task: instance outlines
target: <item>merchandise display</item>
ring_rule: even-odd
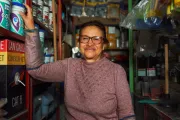
[[[108,3],[107,10],[107,18],[117,18],[118,19],[120,15],[120,8],[119,4],[114,4],[110,3],[109,5]]]
[[[53,13],[51,11],[49,14],[49,28],[52,32],[53,30]]]
[[[98,17],[106,18],[107,14],[107,4],[102,4],[100,5],[96,5],[95,10],[95,16]]]
[[[95,9],[93,6],[85,6],[85,12],[88,17],[94,17]]]
[[[0,88],[0,99],[5,98],[7,98],[7,104],[2,108],[8,112],[9,113],[5,116],[8,118],[9,118],[22,111],[25,110],[25,67],[24,47],[24,44],[6,39],[0,41],[0,83],[1,81]]]
[[[41,29],[39,29],[39,36],[41,44],[41,48],[44,53],[44,45],[45,35],[45,31]]]
[[[13,2],[12,5],[12,10],[10,18],[11,22],[10,30],[13,32],[14,32],[20,35],[24,36],[24,22],[20,14],[18,13],[21,12],[25,12],[25,8],[24,5],[16,2]]]
[[[43,22],[43,6],[41,5],[42,6],[38,6],[37,11],[37,19],[41,22]]]
[[[47,6],[43,6],[43,24],[47,27],[49,27],[49,7]]]
[[[17,2],[23,4],[24,2],[24,0],[12,0],[12,2]]]
[[[32,4],[32,12],[34,17],[38,16],[37,15],[37,13],[38,5],[34,4]]]
[[[70,12],[71,16],[79,16],[79,18],[82,14],[82,6],[74,5],[72,5],[71,10],[71,14]]]
[[[10,8],[11,10],[10,5],[11,5],[9,0],[1,0],[0,3],[0,26],[8,30],[9,30],[10,24],[9,25],[10,12]]]

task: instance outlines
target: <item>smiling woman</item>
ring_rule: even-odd
[[[101,57],[102,59],[102,52],[105,46],[108,42],[106,38],[106,32],[105,28],[103,24],[97,21],[93,21],[83,24],[80,31],[79,46],[81,53],[88,63],[89,62],[94,62],[100,59]]]
[[[43,61],[40,56],[41,52],[39,48],[40,43],[38,33],[36,29],[34,29],[34,24],[30,18],[31,14],[27,14],[27,16],[23,15],[27,28],[31,30],[26,31],[25,49],[26,57],[26,64],[29,74],[33,77],[40,80],[48,82],[59,82],[64,81],[65,97],[65,105],[67,109],[66,116],[66,120],[96,120],[94,119],[103,120],[135,120],[134,113],[128,83],[126,78],[126,74],[123,68],[119,65],[114,63],[103,57],[102,52],[104,47],[108,42],[106,38],[106,34],[104,25],[97,21],[93,21],[86,23],[81,26],[80,32],[79,45],[80,51],[84,58],[70,58],[47,64],[43,64]],[[30,8],[27,5],[28,13],[30,12]]]

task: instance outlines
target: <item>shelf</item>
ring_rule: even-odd
[[[53,32],[49,30],[51,29],[48,28],[41,22],[35,18],[34,19],[35,23],[39,25],[40,28],[45,30],[48,34],[45,34],[47,38],[52,38],[53,36]]]
[[[78,26],[86,22],[87,22],[95,20],[102,22],[103,24],[107,26],[110,25],[115,25],[113,26],[118,25],[119,25],[120,19],[112,19],[97,17],[73,17],[74,23],[74,25]]]
[[[0,28],[0,35],[10,38],[16,39],[24,42],[25,41],[25,37],[17,34],[13,32],[12,32],[9,30],[5,29],[1,27]]]
[[[18,113],[14,116],[10,118],[6,119],[8,120],[11,120],[20,119],[21,117],[27,116],[28,110],[27,109]],[[28,117],[26,117],[26,118],[27,118]]]
[[[124,48],[126,49],[106,49],[104,50],[105,52],[110,51],[123,51],[128,52],[130,50],[128,49]]]

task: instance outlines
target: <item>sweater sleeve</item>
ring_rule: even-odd
[[[26,67],[27,69],[29,74],[34,78],[36,78],[36,79],[48,82],[57,82],[62,81],[65,79],[65,75],[67,68],[67,64],[68,60],[66,59],[61,61],[53,62],[55,63],[43,64],[43,53],[42,51],[40,42],[39,37],[38,30],[34,31],[36,32],[26,32],[25,37],[26,37],[25,42],[25,49]]]
[[[134,113],[131,97],[129,87],[127,80],[126,73],[124,69],[120,66],[120,67],[118,66],[116,70],[116,78],[115,82],[116,92],[118,107],[117,105],[117,112],[120,120],[127,120],[125,119],[129,120],[126,118],[134,118],[133,120],[135,120],[134,115]]]

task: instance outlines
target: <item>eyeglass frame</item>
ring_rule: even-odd
[[[92,40],[92,43],[97,44],[99,44],[103,42],[104,41],[104,37],[100,36],[94,36],[90,37],[85,35],[80,35],[79,38],[79,42],[82,43],[86,44],[90,41],[88,40]],[[83,36],[88,38],[87,42],[81,42],[80,38],[83,37]],[[94,43],[93,39],[94,37],[98,37],[100,40],[99,41],[101,42],[97,43]]]

